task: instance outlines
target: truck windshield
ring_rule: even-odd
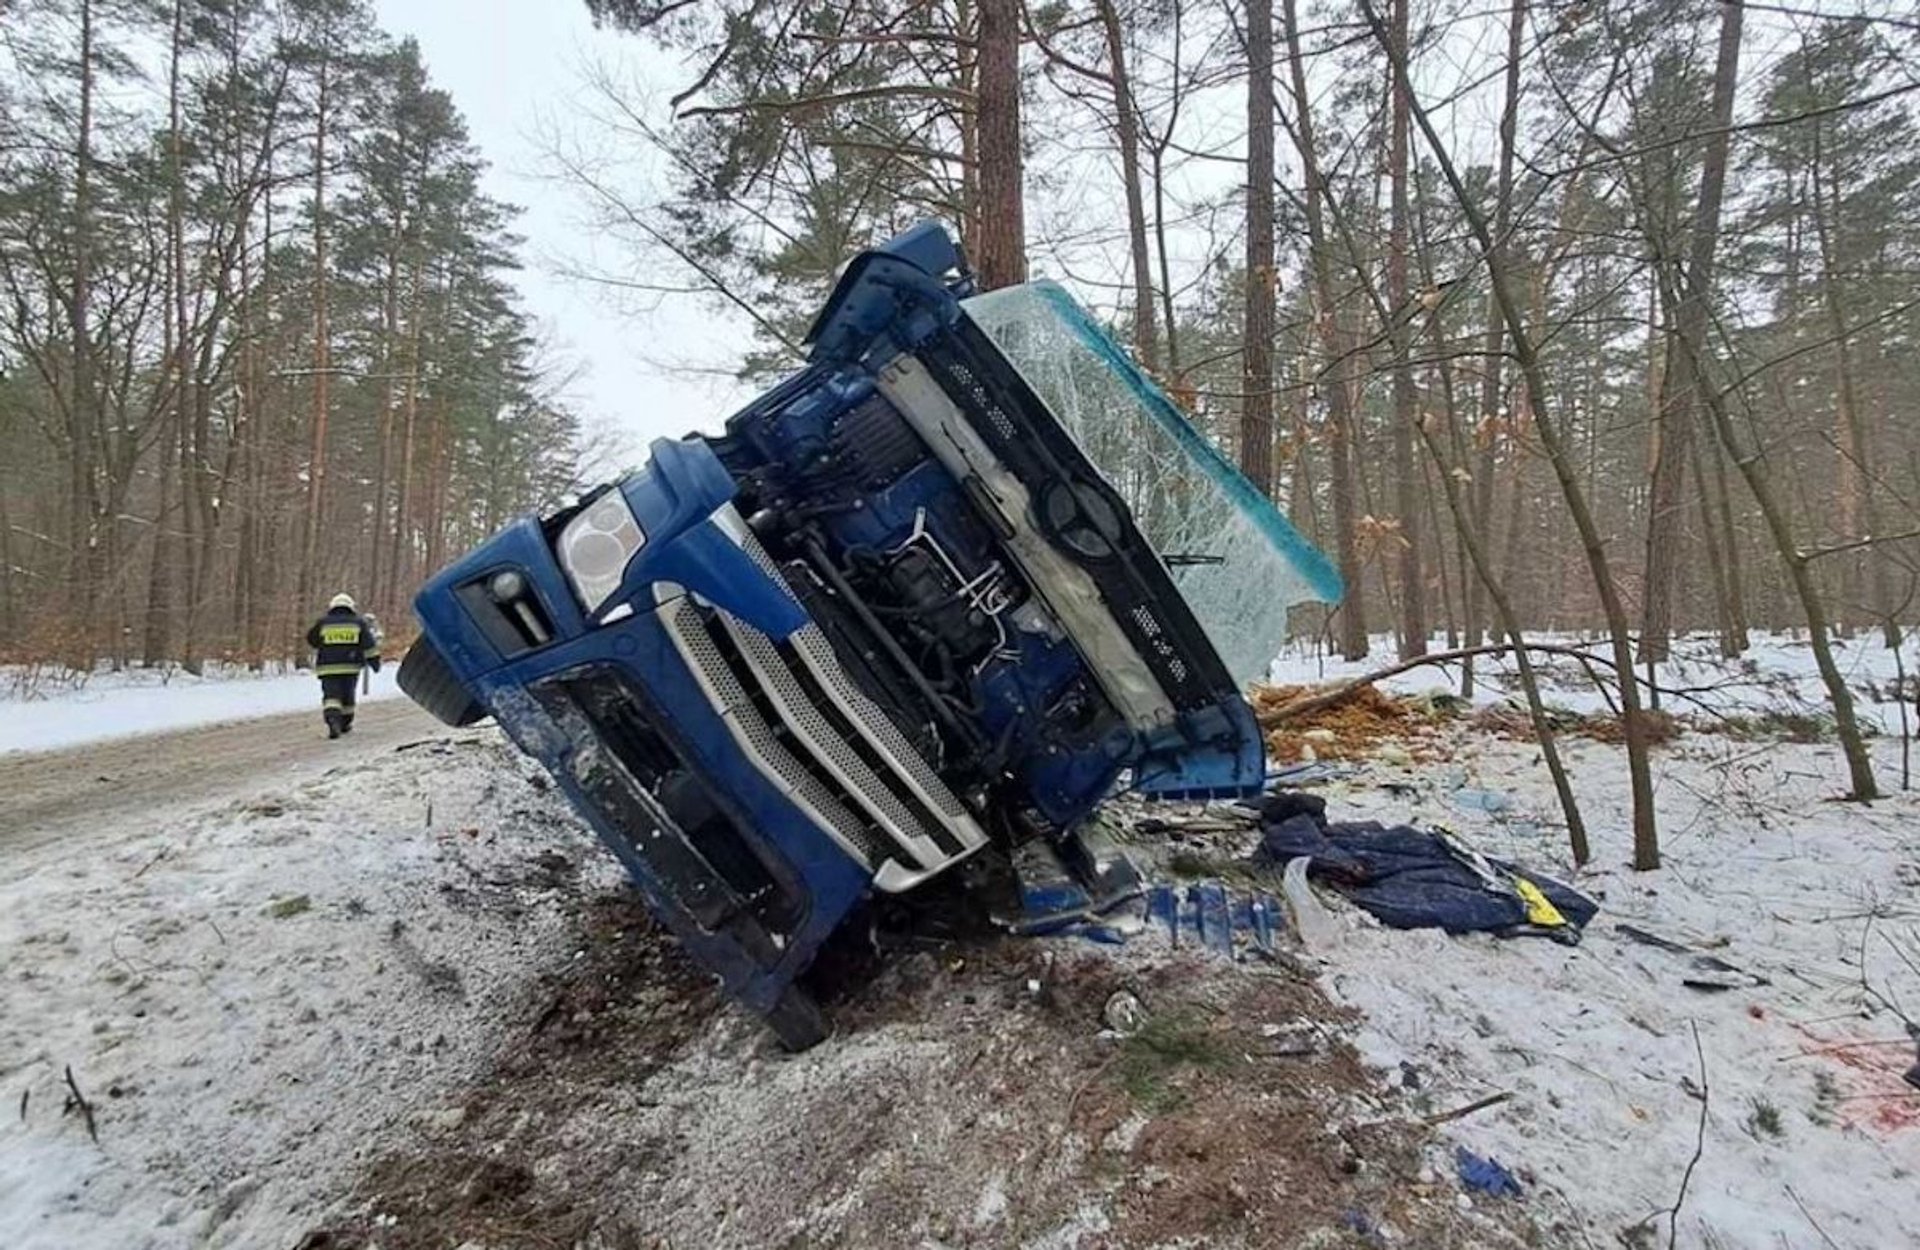
[[[1040,281],[974,296],[962,305],[1125,499],[1140,530],[1167,564],[1168,572],[1232,674],[1242,682],[1265,678],[1286,637],[1288,608],[1307,601],[1338,602],[1343,588],[1336,570],[1235,467],[1209,434],[1199,429],[1059,285]]]

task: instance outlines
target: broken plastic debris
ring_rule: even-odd
[[[1460,1181],[1468,1189],[1494,1197],[1517,1197],[1523,1192],[1520,1182],[1510,1171],[1495,1159],[1479,1155],[1464,1147],[1457,1147],[1456,1160]]]
[[[1307,875],[1311,857],[1301,856],[1288,861],[1283,873],[1282,892],[1292,925],[1306,949],[1312,952],[1324,952],[1338,944],[1338,923],[1313,892],[1308,882]]]
[[[1499,814],[1512,808],[1512,801],[1509,796],[1496,791],[1473,789],[1459,789],[1453,794],[1452,798],[1455,805],[1463,809],[1481,811],[1490,814]]]

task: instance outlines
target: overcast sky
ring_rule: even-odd
[[[723,366],[738,356],[744,336],[718,311],[685,299],[652,311],[616,306],[595,289],[561,273],[593,261],[596,248],[579,196],[556,179],[545,153],[551,135],[569,135],[580,126],[582,67],[593,61],[614,63],[631,76],[677,85],[685,74],[680,65],[630,36],[593,29],[582,0],[374,0],[381,26],[391,37],[416,37],[433,80],[452,96],[478,149],[491,164],[486,183],[491,195],[524,208],[516,229],[526,237],[525,268],[516,278],[525,307],[551,341],[555,359],[583,370],[566,395],[585,420],[621,435],[630,461],[655,437],[676,436],[696,427],[712,429],[749,393],[723,378],[669,368],[666,361]]]

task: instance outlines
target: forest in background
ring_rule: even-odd
[[[598,20],[682,54],[683,82],[596,84],[621,143],[665,157],[671,188],[595,166],[571,171],[661,290],[704,290],[744,313],[761,339],[748,372],[790,368],[806,320],[846,256],[927,215],[955,221],[989,286],[1043,273],[1064,280],[1340,564],[1353,593],[1330,627],[1349,659],[1387,628],[1410,650],[1434,633],[1467,638],[1491,615],[1442,483],[1454,480],[1468,521],[1522,623],[1533,629],[1605,628],[1607,613],[1543,436],[1562,445],[1637,642],[1657,658],[1672,629],[1719,629],[1737,652],[1744,629],[1804,627],[1804,608],[1741,464],[1763,460],[1797,552],[1815,553],[1814,576],[1836,625],[1861,630],[1910,613],[1920,512],[1920,363],[1914,355],[1920,296],[1920,23],[1895,4],[1761,5],[1698,0],[1299,3],[1204,0],[718,0],[586,0]],[[1494,294],[1499,268],[1526,351]],[[1717,412],[1732,425],[1732,451],[1714,430]]]
[[[584,0],[607,46],[645,46],[677,79],[590,66],[547,170],[593,217],[596,266],[570,274],[687,318],[721,309],[753,330],[739,376],[761,383],[799,363],[804,326],[847,257],[928,216],[955,224],[985,287],[1054,275],[1087,300],[1195,419],[1342,569],[1347,600],[1299,622],[1351,660],[1389,630],[1404,661],[1442,641],[1463,660],[1511,647],[1580,858],[1585,842],[1521,641],[1539,632],[1584,632],[1619,710],[1632,773],[1637,863],[1657,863],[1649,750],[1655,665],[1677,631],[1711,630],[1734,658],[1756,628],[1802,630],[1818,663],[1855,798],[1877,790],[1833,640],[1898,644],[1920,601],[1920,126],[1920,21],[1891,0],[1513,0],[1487,7],[1428,0]],[[513,212],[479,190],[480,157],[413,44],[384,39],[357,0],[0,0],[0,636],[9,657],[188,663],[285,655],[312,606],[341,584],[393,621],[422,575],[520,510],[554,502],[573,486],[582,443],[559,377],[512,298]]]
[[[1591,670],[1608,675],[1630,762],[1636,866],[1658,866],[1648,707],[1674,632],[1710,629],[1736,658],[1755,628],[1804,630],[1828,694],[1853,798],[1878,789],[1833,640],[1857,631],[1897,646],[1920,591],[1920,129],[1920,22],[1900,3],[1712,0],[1511,0],[1495,6],[1420,0],[584,0],[598,23],[679,55],[685,80],[670,85],[599,76],[600,124],[645,158],[646,178],[584,156],[566,169],[635,259],[605,281],[666,294],[696,291],[751,318],[761,343],[748,371],[776,372],[794,362],[802,325],[844,257],[927,215],[955,221],[986,287],[1057,275],[1098,307],[1137,356],[1342,569],[1348,597],[1315,626],[1347,660],[1366,657],[1374,630],[1391,630],[1402,661],[1420,657],[1437,635],[1466,655],[1511,646],[1579,861],[1589,851],[1523,642],[1530,631],[1589,631]]]
[[[404,633],[407,601],[423,576],[521,511],[558,502],[574,484],[579,424],[556,395],[563,382],[513,295],[515,210],[481,191],[482,164],[453,101],[432,83],[418,45],[384,37],[362,0],[0,0],[0,661],[251,663],[296,655],[308,620],[342,588]]]

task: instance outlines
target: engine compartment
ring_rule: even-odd
[[[1133,740],[1064,630],[1005,551],[989,510],[976,499],[977,484],[953,476],[889,400],[855,367],[797,393],[776,392],[730,421],[726,436],[711,443],[739,487],[736,506],[790,588],[822,630],[851,676],[979,818],[1045,831],[1066,826],[1112,785]]]

